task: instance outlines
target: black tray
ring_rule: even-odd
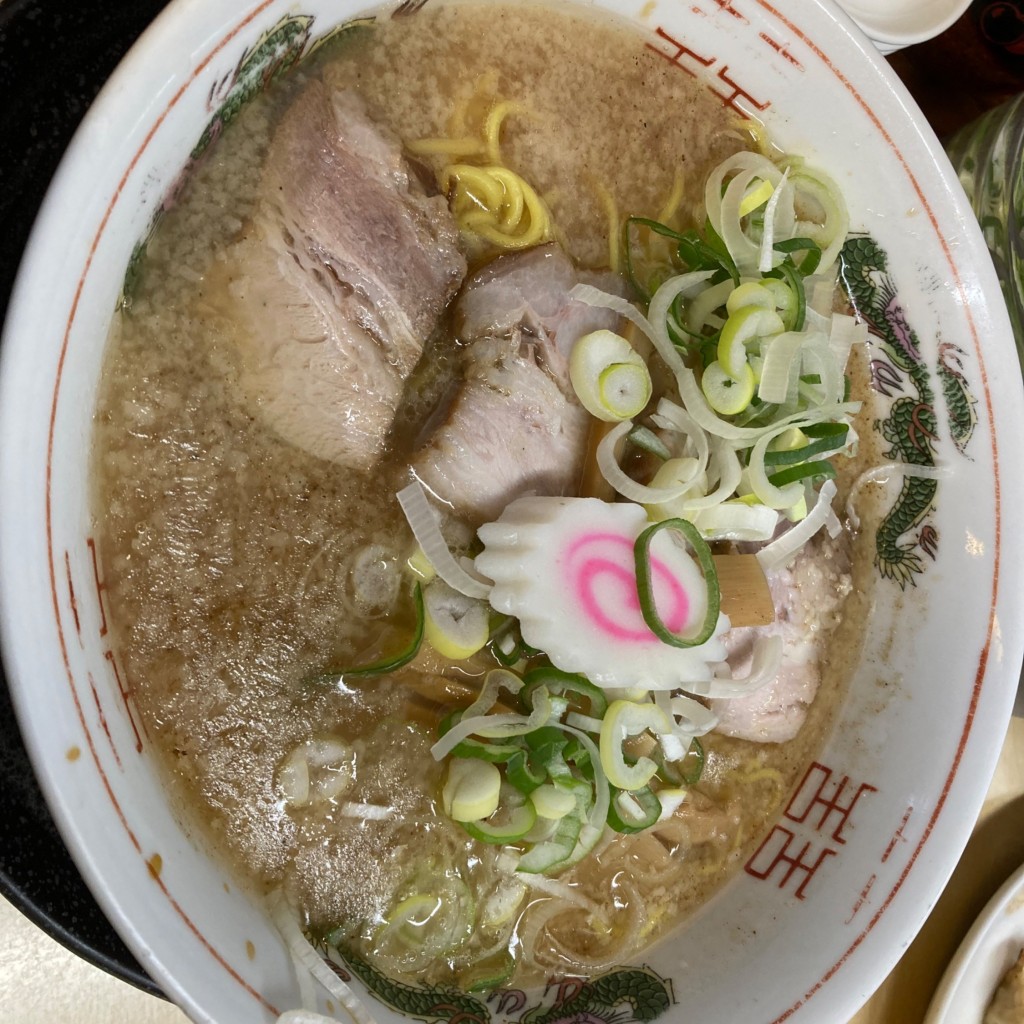
[[[129,47],[165,5],[164,0],[0,0],[0,226],[0,322],[5,314],[17,267],[40,203],[65,148],[93,98]],[[0,892],[47,933],[80,956],[121,979],[157,996],[162,994],[110,926],[77,871],[48,812],[30,766],[14,716],[5,679],[0,679]]]

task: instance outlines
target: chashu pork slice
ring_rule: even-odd
[[[798,553],[790,565],[766,573],[776,611],[776,619],[770,626],[733,628],[721,637],[728,654],[728,663],[734,675],[742,676],[750,672],[755,641],[762,636],[780,636],[783,643],[782,663],[776,678],[745,697],[712,699],[709,706],[719,719],[716,732],[759,743],[784,743],[794,738],[802,727],[819,688],[822,662],[830,655],[823,645],[838,623],[844,601],[852,587],[847,553],[830,539],[818,537]]]
[[[228,259],[228,314],[234,325],[243,389],[259,417],[282,438],[313,455],[362,470],[370,469],[382,451],[406,381],[467,269],[457,245],[458,230],[442,195],[429,195],[402,152],[400,140],[368,117],[361,100],[350,92],[332,92],[316,80],[306,87],[284,114],[268,149],[256,212],[244,236],[233,246]]]
[[[454,313],[457,338],[466,346],[462,378],[445,416],[416,455],[412,469],[419,480],[462,518],[477,524],[495,519],[514,498],[527,493],[554,495],[576,493],[591,417],[577,401],[569,379],[568,358],[575,340],[593,330],[617,327],[617,314],[570,299],[569,292],[582,278],[563,251],[553,244],[523,252],[501,256],[472,277],[465,285]]]

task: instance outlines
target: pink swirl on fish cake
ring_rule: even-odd
[[[634,557],[634,541],[617,533],[592,531],[583,534],[568,545],[561,559],[569,591],[590,622],[605,634],[619,641],[637,643],[659,642],[644,620],[637,590]],[[666,563],[659,558],[651,557],[655,605],[663,622],[672,632],[681,632],[686,625],[690,614],[690,598],[682,584]]]

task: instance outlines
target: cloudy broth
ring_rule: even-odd
[[[458,353],[441,331],[416,373],[384,459],[368,474],[340,468],[281,441],[256,418],[242,388],[221,295],[223,253],[251,214],[268,141],[281,112],[311,76],[362,95],[370,115],[406,142],[445,134],[457,107],[469,118],[495,100],[513,100],[522,111],[506,120],[501,154],[545,197],[565,249],[581,267],[608,266],[608,209],[657,218],[683,175],[682,226],[694,222],[706,171],[745,143],[727,110],[692,80],[617,25],[536,7],[460,4],[378,22],[306,65],[249,105],[216,143],[150,241],[130,307],[119,313],[106,358],[94,443],[94,511],[119,661],[182,816],[257,893],[282,888],[314,934],[334,933],[386,971],[438,982],[457,981],[491,936],[475,935],[452,953],[420,960],[406,950],[373,948],[377,927],[420,874],[447,879],[449,897],[483,904],[501,894],[500,850],[477,843],[439,810],[442,767],[429,754],[437,723],[451,708],[468,703],[490,661],[486,656],[454,665],[426,652],[391,677],[325,682],[324,667],[357,663],[400,644],[410,627],[407,593],[394,582],[414,545],[393,495],[407,480],[409,447],[456,369]],[[816,627],[833,635],[819,695],[795,741],[769,746],[709,735],[705,772],[675,833],[619,837],[559,879],[609,911],[605,931],[590,929],[588,911],[569,909],[543,923],[544,900],[526,897],[516,911],[518,935],[536,933],[537,949],[519,965],[521,981],[545,971],[593,972],[653,940],[697,905],[742,863],[821,742],[848,667],[865,568],[854,562],[854,585],[840,626],[838,600]],[[295,809],[281,798],[281,768],[295,749],[312,740],[338,742],[358,764],[343,797]],[[829,580],[845,571],[850,554],[841,544],[819,554]],[[387,819],[356,817],[342,805],[388,807]]]

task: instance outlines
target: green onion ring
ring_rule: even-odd
[[[806,298],[802,278],[791,262],[787,260],[763,276],[781,280],[788,285],[794,296],[796,303],[796,309],[791,330],[799,332],[804,330],[806,322]],[[776,248],[781,243],[777,243]]]
[[[836,471],[833,465],[824,459],[820,461],[801,463],[779,471],[768,476],[768,480],[773,486],[780,487],[793,482],[813,477],[819,477],[823,479],[833,479],[836,475]]]
[[[601,718],[607,710],[608,700],[603,690],[582,676],[565,672],[554,667],[542,666],[530,670],[524,676],[524,687],[520,697],[528,701],[536,686],[545,685],[552,695],[563,696],[573,702],[574,698],[583,697],[589,706],[589,714],[596,718]]]
[[[330,669],[316,675],[317,681],[336,680],[343,677],[364,677],[384,674],[395,670],[409,663],[416,657],[423,640],[425,621],[424,599],[420,582],[416,582],[413,591],[414,610],[416,618],[413,633],[407,646],[397,652],[360,667],[339,669]]]
[[[811,276],[817,269],[822,259],[822,249],[816,242],[807,237],[793,237],[774,244],[773,248],[777,251],[790,256],[798,252],[803,252],[804,256],[797,269],[801,277]]]
[[[700,781],[705,765],[705,753],[703,745],[699,738],[693,737],[690,748],[679,765],[685,765],[692,755],[696,762],[696,767],[687,772],[680,772],[682,781],[685,785],[695,785]]]
[[[545,768],[538,769],[530,763],[526,750],[521,748],[507,760],[505,777],[508,783],[523,795],[528,795],[545,782],[549,776]]]
[[[622,817],[616,805],[616,801],[621,791],[616,791],[610,799],[607,821],[608,825],[615,831],[621,834],[635,834],[646,830],[658,821],[662,812],[662,805],[656,794],[647,785],[639,789],[631,791],[627,794],[638,803],[643,815],[640,819],[634,822],[628,821]]]
[[[710,547],[693,524],[683,519],[676,518],[664,520],[651,525],[640,534],[634,545],[634,558],[638,594],[642,615],[647,626],[663,643],[680,648],[689,648],[702,645],[710,639],[717,624],[720,611],[720,589]],[[655,536],[663,529],[671,529],[679,532],[692,548],[707,587],[707,611],[705,621],[699,633],[694,638],[686,638],[672,632],[662,621],[655,606],[651,565],[650,546]]]
[[[647,427],[641,426],[636,426],[627,434],[627,440],[640,449],[659,458],[664,461],[671,458],[671,451],[657,435]]]
[[[828,421],[821,421],[823,422],[810,423],[801,428],[808,437],[819,438],[842,435],[844,439],[849,430],[848,424],[842,422]]]
[[[631,228],[635,225],[644,226],[658,234],[676,241],[683,241],[683,236],[664,224],[648,218],[633,216],[626,219],[622,229],[623,239],[623,245],[627,278],[637,291],[646,304],[650,301],[650,293],[637,279],[633,263],[633,250],[631,236]]]
[[[806,462],[809,457],[838,450],[845,444],[849,429],[846,424],[829,423],[816,425],[838,428],[827,433],[822,432],[809,443],[799,448],[779,451],[766,451],[764,459],[765,466],[778,466]],[[809,431],[810,426],[803,432],[809,436],[814,437]]]

